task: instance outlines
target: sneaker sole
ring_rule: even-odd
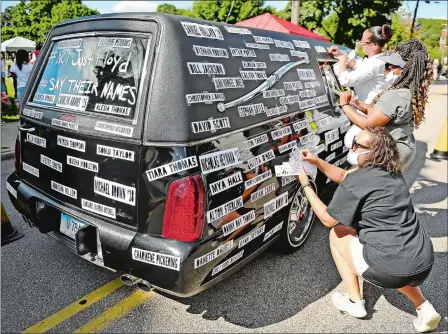
[[[344,309],[338,305],[337,304],[339,303],[335,303],[334,299],[333,302],[334,307],[342,313],[344,314],[346,313],[356,318],[365,318],[363,317],[367,316],[367,312],[364,314],[355,314],[351,313],[348,311]]]
[[[441,319],[441,317],[442,316],[439,315],[435,316],[429,320],[423,330],[418,330],[414,323],[414,325],[415,329],[420,332],[426,332],[431,331],[437,328]]]

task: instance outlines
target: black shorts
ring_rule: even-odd
[[[408,276],[393,276],[381,273],[369,267],[361,276],[367,281],[377,286],[384,288],[392,289],[396,289],[404,287],[409,285],[416,287],[421,285],[426,279],[431,271],[432,266],[422,272],[414,275]]]

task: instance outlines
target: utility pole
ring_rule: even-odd
[[[414,28],[415,23],[418,9],[419,4],[419,0],[417,0],[416,5],[414,12],[413,20],[412,22],[410,34],[410,39],[412,39],[413,38]],[[424,2],[429,4],[431,2],[428,0],[424,0],[426,1]],[[438,3],[438,1],[435,2]]]
[[[298,24],[299,20],[299,14],[300,0],[292,0],[291,11],[291,22],[295,24]]]

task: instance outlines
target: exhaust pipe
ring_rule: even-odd
[[[122,274],[120,277],[120,279],[124,285],[131,286],[135,285],[136,284],[140,281],[140,279],[134,276],[127,274]]]
[[[151,284],[146,281],[142,280],[141,280],[136,283],[136,284],[138,288],[144,291],[148,292],[152,290]]]

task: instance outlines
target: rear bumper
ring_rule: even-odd
[[[196,245],[189,244],[143,234],[120,226],[111,224],[81,211],[74,207],[68,206],[47,196],[33,188],[23,182],[14,173],[8,177],[7,181],[14,191],[8,186],[8,194],[13,205],[30,225],[38,228],[41,233],[48,234],[64,244],[90,262],[118,272],[127,273],[147,281],[156,288],[178,296],[190,296],[202,290],[201,281],[198,277],[191,277],[193,271],[191,267],[192,260],[188,258]],[[82,256],[78,253],[76,242],[59,232],[60,218],[62,212],[96,227],[99,235],[99,242],[102,255],[91,253]],[[172,269],[134,260],[132,254],[133,248],[170,256],[179,259],[179,269]],[[45,214],[36,211],[36,202],[44,203],[46,209]]]

